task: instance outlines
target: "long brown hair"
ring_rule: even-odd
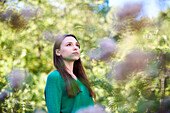
[[[81,92],[78,86],[78,84],[65,69],[64,61],[63,60],[62,56],[57,56],[55,51],[57,50],[55,49],[60,49],[60,46],[62,42],[65,38],[70,36],[76,39],[78,43],[79,43],[77,39],[74,35],[70,34],[66,35],[64,35],[56,38],[53,50],[53,61],[55,68],[59,71],[63,78],[65,82],[67,91],[69,97],[74,97],[77,93]],[[74,63],[73,72],[80,81],[86,86],[90,93],[90,96],[93,96],[94,99],[96,96],[92,89],[90,87],[90,83],[87,77],[84,69],[80,58],[78,60],[74,61]]]

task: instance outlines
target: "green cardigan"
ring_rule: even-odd
[[[88,90],[82,82],[80,82],[77,78],[76,82],[78,82],[79,86],[80,92],[74,97],[69,98],[69,97],[66,90],[65,83],[64,79],[63,78],[59,72],[60,71],[53,71],[48,75],[45,88],[44,95],[45,93],[45,98],[48,111],[48,113],[75,113],[78,109],[92,105],[94,105],[94,102],[91,96],[88,95],[90,95]]]

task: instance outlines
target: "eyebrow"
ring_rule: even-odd
[[[68,43],[75,43],[73,42],[65,42]],[[80,44],[77,42],[76,42],[76,43]]]

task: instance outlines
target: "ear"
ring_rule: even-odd
[[[56,49],[55,52],[57,56],[60,56],[61,54],[59,49]]]

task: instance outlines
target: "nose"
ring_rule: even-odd
[[[79,48],[75,45],[73,45],[73,49],[76,50]]]

